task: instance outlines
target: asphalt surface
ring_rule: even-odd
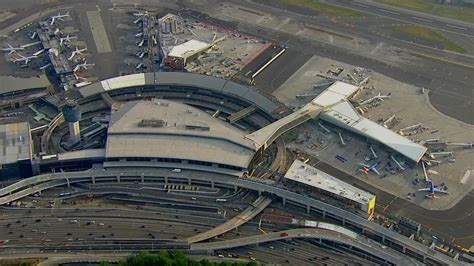
[[[327,0],[326,2],[340,6],[346,7],[355,10],[378,16],[389,18],[393,20],[419,25],[436,29],[469,37],[474,37],[474,28],[472,23],[464,22],[417,12],[402,9],[387,5],[380,4],[369,1],[364,2],[351,0]]]
[[[436,235],[443,236],[443,240],[447,242],[455,242],[468,248],[474,244],[474,227],[465,225],[474,224],[474,193],[472,191],[453,207],[447,210],[437,211],[429,210],[421,207],[402,198],[399,198],[351,176],[332,166],[323,162],[313,158],[316,164],[316,167],[346,182],[355,186],[371,192],[377,196],[377,202],[376,213],[384,215],[391,216],[396,213],[400,216],[408,217],[422,224],[424,229],[428,231],[433,231]]]

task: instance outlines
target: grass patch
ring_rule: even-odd
[[[433,4],[426,1],[416,0],[381,0],[382,3],[403,8],[417,11],[427,13],[431,12],[434,6]]]
[[[460,53],[467,53],[467,51],[452,41],[448,38],[430,29],[425,27],[415,26],[401,26],[393,28],[398,32],[402,33],[411,37],[415,39],[422,39],[429,42],[438,42],[444,44],[446,50],[448,50]]]
[[[331,15],[337,16],[356,17],[362,16],[366,15],[364,13],[355,11],[348,8],[341,7],[325,3],[320,2],[317,0],[285,0],[283,1],[290,5],[294,5],[304,7],[312,9]]]
[[[424,13],[427,13],[443,17],[469,22],[474,22],[474,7],[465,6],[459,7],[442,5],[436,4],[436,2],[432,0],[377,0],[377,1],[385,4],[416,11]]]
[[[464,21],[469,22],[474,22],[474,8],[470,7],[454,8],[453,6],[452,8],[448,7],[436,7],[433,13],[438,16],[450,18]]]

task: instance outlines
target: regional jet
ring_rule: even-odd
[[[50,25],[53,25],[56,20],[57,19],[61,20],[65,17],[69,17],[70,16],[69,11],[64,14],[58,13],[59,14],[51,17],[51,21]]]
[[[25,57],[20,54],[17,54],[21,57],[20,58],[16,58],[12,59],[12,62],[16,63],[17,62],[24,62],[25,65],[29,63],[32,59],[36,59],[38,57],[34,55]]]
[[[70,42],[71,42],[72,39],[77,39],[77,36],[73,36],[67,35],[66,37],[60,38],[60,46],[63,46],[63,44],[65,41]]]
[[[434,184],[432,180],[428,180],[429,186],[425,188],[419,189],[418,190],[418,191],[429,192],[429,194],[425,196],[425,197],[433,199],[436,198],[435,194],[437,193],[448,194],[448,192],[446,190],[440,189]]]
[[[77,46],[76,49],[72,52],[70,58],[69,56],[68,60],[71,60],[77,55],[83,54],[81,53],[87,50],[87,48],[80,49],[79,50]]]
[[[13,47],[9,44],[6,44],[9,46],[1,49],[4,52],[8,52],[9,55],[13,53],[15,53],[19,50],[23,50],[26,48],[22,47]]]
[[[85,69],[83,70],[89,69],[89,67],[92,67],[96,65],[93,63],[89,63],[88,65],[87,61],[84,61],[83,63],[76,65],[73,71],[74,72],[75,72],[81,69]]]
[[[363,167],[359,168],[359,171],[364,173],[367,174],[371,171],[375,172],[376,174],[380,176],[381,175],[378,169],[377,168],[381,163],[382,162],[378,162],[370,165],[360,163],[358,164],[362,166]]]

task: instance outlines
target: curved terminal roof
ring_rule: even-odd
[[[343,101],[331,107],[325,112],[320,114],[320,118],[333,124],[369,138],[383,144],[413,161],[418,162],[428,149],[422,145],[415,143],[409,139],[402,136],[376,123],[371,120],[361,116],[348,101]]]
[[[180,103],[160,99],[160,100],[128,102],[112,113],[108,131],[106,154],[107,158],[141,157],[179,159],[191,160],[229,165],[247,169],[254,154],[253,142],[244,138],[246,133],[196,108]]]
[[[142,73],[116,77],[92,84],[78,89],[83,97],[88,97],[115,90],[134,87],[153,86],[171,86],[184,87],[201,88],[219,93],[230,95],[244,100],[270,114],[276,111],[279,107],[277,103],[262,95],[250,88],[236,83],[215,77],[191,73],[177,72],[157,72],[153,73]]]

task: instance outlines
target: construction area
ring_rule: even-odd
[[[161,32],[161,45],[163,50],[166,55],[165,64],[166,68],[173,70],[181,70],[223,78],[230,78],[237,74],[245,66],[273,44],[260,39],[214,25],[207,24],[203,22],[190,18],[184,18],[174,15],[169,14],[160,18]]]

